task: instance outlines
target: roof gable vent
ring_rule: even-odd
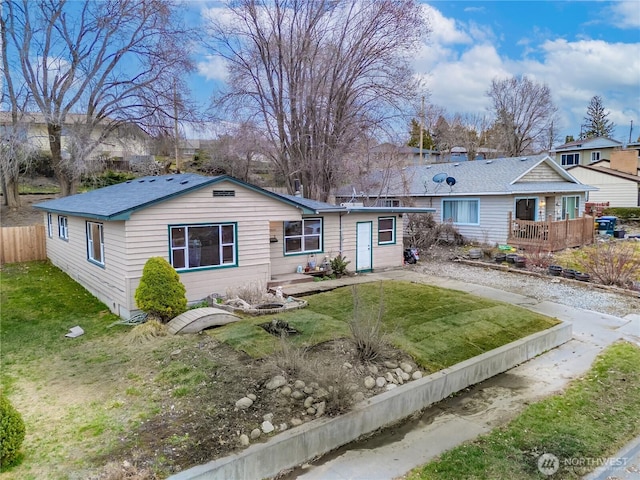
[[[213,190],[213,197],[235,197],[235,191],[233,190]]]

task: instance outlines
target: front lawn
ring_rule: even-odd
[[[558,321],[516,306],[482,298],[462,292],[408,282],[388,281],[382,283],[383,291],[379,283],[357,285],[356,294],[360,300],[361,308],[375,318],[378,314],[378,309],[382,307],[384,328],[394,346],[408,353],[423,368],[431,372],[444,368],[534,333],[557,325]],[[353,287],[345,287],[308,297],[309,306],[303,310],[277,315],[302,333],[291,339],[299,344],[317,344],[333,338],[346,337],[349,333],[348,322],[353,316]],[[263,316],[245,322],[228,325],[213,332],[216,337],[253,356],[259,357],[271,352],[277,344],[273,337],[256,325],[266,321]]]
[[[619,343],[611,346],[598,357],[587,374],[571,384],[563,394],[550,397],[532,405],[505,427],[496,429],[472,442],[457,447],[445,453],[437,460],[410,472],[406,480],[448,480],[454,478],[459,480],[489,478],[497,480],[525,479],[578,479],[601,464],[603,459],[613,454],[625,444],[640,433],[640,371],[640,348],[630,343]],[[538,458],[544,454],[551,454],[558,458],[558,471],[551,476],[544,475],[538,468]]]
[[[2,480],[92,478],[105,467],[120,469],[125,461],[139,470],[153,471],[158,478],[236,451],[239,447],[238,432],[247,433],[261,425],[265,412],[274,413],[274,422],[286,422],[299,413],[277,395],[268,395],[262,388],[274,373],[266,370],[264,358],[278,348],[279,340],[256,325],[274,318],[285,320],[302,333],[291,340],[298,345],[316,345],[315,352],[335,364],[334,351],[322,347],[348,334],[353,304],[352,289],[346,288],[308,297],[309,307],[280,315],[252,318],[201,334],[136,338],[131,326],[112,325],[117,319],[106,307],[60,270],[45,261],[2,266],[0,278],[2,311],[0,325],[2,369],[1,388],[25,419],[27,432],[23,448],[23,463],[2,472]],[[469,294],[404,282],[383,282],[384,326],[394,345],[403,349],[424,369],[433,371],[553,325],[556,321],[513,306],[478,298]],[[357,287],[362,310],[377,316],[381,284],[368,284]],[[253,409],[234,410],[235,402],[250,392],[259,393]],[[85,334],[73,339],[63,336],[76,324],[84,329]]]

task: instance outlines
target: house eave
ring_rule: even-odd
[[[437,209],[431,208],[409,207],[346,207],[347,212],[362,213],[435,213]]]

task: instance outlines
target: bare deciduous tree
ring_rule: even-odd
[[[0,182],[4,196],[4,204],[10,207],[18,207],[20,203],[19,192],[18,188],[20,172],[26,169],[32,150],[28,138],[28,128],[24,121],[21,112],[23,108],[18,103],[21,92],[13,83],[11,76],[7,75],[9,64],[7,53],[6,31],[4,25],[0,23],[0,54],[2,58],[2,69],[4,85],[2,92],[1,104],[6,106],[11,119],[2,119],[6,122],[0,133]],[[28,101],[28,94],[22,101]]]
[[[10,68],[5,68],[4,75],[25,86],[35,109],[43,115],[47,125],[53,168],[61,187],[62,196],[74,193],[82,168],[77,168],[100,142],[123,124],[137,123],[150,129],[161,127],[171,128],[175,102],[174,86],[175,78],[192,68],[188,51],[193,32],[182,26],[177,16],[178,11],[172,0],[124,0],[71,2],[64,0],[44,0],[37,2],[26,0],[5,1],[0,26],[6,39],[6,51]],[[75,132],[68,161],[64,158],[62,138],[71,114],[83,115],[82,125],[77,121],[73,128]]]
[[[289,190],[293,192],[295,179],[300,179],[308,196],[320,200],[327,200],[331,191],[340,181],[341,164],[351,145],[366,132],[390,119],[391,112],[398,114],[400,106],[409,98],[415,98],[418,86],[411,75],[408,55],[427,31],[425,21],[418,2],[414,0],[381,1],[377,0],[239,0],[229,4],[229,13],[212,22],[210,50],[227,61],[229,73],[228,90],[220,101],[245,117],[259,122],[268,134],[274,164],[286,181]]]
[[[557,110],[552,100],[550,90],[547,85],[537,83],[525,76],[502,79],[494,79],[487,94],[491,98],[493,111],[495,118],[494,131],[499,134],[497,139],[500,143],[500,149],[508,156],[518,156],[527,152],[547,145],[550,127],[553,121]]]

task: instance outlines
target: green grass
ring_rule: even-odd
[[[640,417],[640,348],[629,343],[618,343],[608,348],[598,357],[585,377],[572,383],[563,394],[554,396],[529,406],[525,411],[505,427],[493,430],[490,434],[446,452],[437,460],[410,472],[407,480],[470,479],[542,479],[546,478],[575,479],[580,478],[597,466],[597,460],[612,455],[627,442],[640,433],[640,423],[634,420]],[[537,470],[537,458],[544,453],[551,453],[560,459],[560,469],[551,477],[547,477]],[[592,464],[590,468],[578,465]]]
[[[201,336],[158,336],[145,343],[134,342],[132,328],[120,325],[109,328],[117,319],[102,303],[61,271],[47,262],[4,265],[0,271],[0,314],[1,361],[0,386],[23,416],[27,428],[23,463],[0,475],[4,479],[67,479],[70,472],[83,472],[96,467],[96,460],[122,447],[122,438],[142,425],[162,418],[169,405],[197,404],[197,415],[214,417],[226,407],[208,400],[225,385],[225,359],[217,348],[203,346],[215,343],[208,334],[254,357],[264,357],[279,347],[278,340],[257,325],[274,317],[255,317],[211,331]],[[421,364],[433,369],[449,365],[466,356],[553,325],[555,321],[518,308],[456,292],[403,282],[384,282],[385,325],[394,343],[406,348]],[[313,345],[348,336],[353,306],[352,290],[346,288],[308,297],[309,307],[277,316],[303,333],[291,339],[295,345]],[[362,310],[377,314],[380,284],[371,284],[358,287]],[[73,339],[63,336],[75,325],[81,326],[86,334]]]
[[[120,325],[109,328],[119,318],[109,312],[106,306],[57,268],[46,262],[4,265],[0,271],[0,361],[0,387],[22,414],[26,425],[27,433],[22,449],[24,462],[8,471],[0,470],[0,477],[9,479],[67,479],[69,471],[81,471],[92,466],[93,459],[121,443],[120,438],[142,421],[161,413],[164,391],[174,398],[199,395],[206,374],[215,370],[216,366],[206,355],[193,355],[193,341],[191,336],[165,336],[147,344],[130,344],[131,328]],[[81,326],[86,334],[73,339],[63,336],[75,325]],[[190,368],[182,368],[182,357],[192,357]],[[183,352],[173,357],[169,352]]]
[[[463,292],[407,282],[383,281],[383,320],[386,331],[395,345],[409,354],[424,368],[433,371],[441,369],[554,325],[557,321],[522,308],[474,296]],[[290,338],[299,345],[312,345],[336,338],[347,337],[349,330],[348,323],[353,315],[353,291],[350,286],[307,297],[308,308],[275,316],[299,330],[301,334]],[[274,316],[265,316],[228,325],[211,333],[220,340],[255,357],[262,357],[274,351],[278,340],[257,325],[271,320]],[[357,292],[360,303],[360,314],[377,316],[380,305],[380,283],[358,285]]]
[[[20,184],[18,188],[19,194],[55,194],[60,193],[60,187],[56,185],[38,185],[24,184]]]
[[[83,344],[114,332],[104,328],[118,318],[111,314],[102,303],[57,268],[46,262],[30,262],[28,263],[6,265],[2,267],[0,301],[2,305],[2,321],[0,325],[0,336],[2,340],[2,361],[5,366],[40,358],[65,348],[62,342]],[[64,337],[71,327],[79,325],[86,331],[84,335],[75,339],[69,339]],[[108,359],[103,352],[95,352],[94,356],[83,361],[99,363]]]

